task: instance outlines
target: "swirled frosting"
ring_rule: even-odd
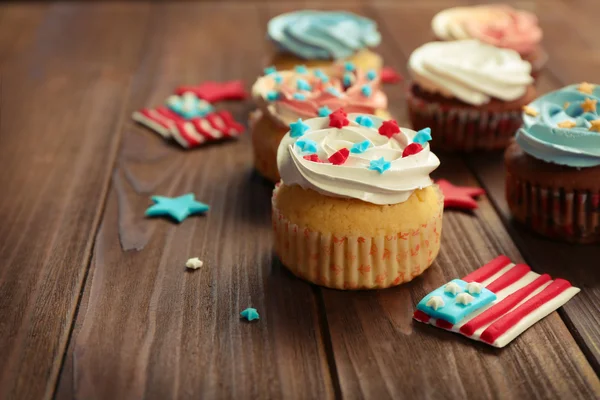
[[[347,12],[317,11],[308,10],[292,12],[280,15],[270,20],[268,24],[268,36],[280,49],[291,53],[301,58],[308,59],[341,59],[348,58],[361,49],[377,46],[381,39],[376,23],[369,19]]]
[[[600,86],[583,83],[569,86],[547,94],[537,99],[526,107],[523,116],[524,123],[517,133],[516,141],[524,151],[534,157],[544,161],[579,168],[596,166],[600,165],[600,117],[599,113],[600,101]]]
[[[476,39],[495,46],[514,50],[522,54],[528,54],[534,51],[541,40],[542,33],[535,15],[529,12],[515,9],[507,5],[494,4],[496,5],[483,5],[467,7],[457,7],[444,10],[435,15],[432,21],[432,28],[438,39],[449,40]]]
[[[300,72],[293,70],[277,72],[273,71],[258,79],[252,89],[253,96],[258,102],[266,107],[270,114],[281,124],[286,126],[300,118],[304,119],[320,116],[325,116],[330,112],[343,107],[347,112],[354,113],[373,114],[377,110],[383,110],[387,108],[387,97],[380,87],[380,77],[373,71],[364,72],[349,63],[339,63],[329,69],[327,74],[320,70],[306,70],[300,67]]]
[[[294,137],[288,132],[281,142],[278,150],[277,161],[282,181],[287,185],[298,185],[306,189],[311,189],[328,196],[352,198],[380,205],[400,203],[406,201],[415,190],[432,185],[429,174],[439,166],[439,160],[430,150],[429,146],[426,142],[418,153],[402,157],[403,150],[412,143],[417,132],[404,128],[390,138],[377,132],[384,120],[371,115],[367,116],[373,123],[372,127],[363,126],[355,122],[361,114],[348,114],[349,125],[340,128],[330,127],[330,118],[315,118],[304,121],[306,130],[301,137]],[[347,160],[341,165],[335,165],[327,160],[342,149],[349,149],[363,146],[362,152],[349,151]],[[322,162],[308,160],[306,143],[314,143],[315,147],[311,149]],[[389,163],[383,173],[368,168],[379,162]]]
[[[474,105],[480,105],[488,103],[493,97],[505,101],[512,101],[522,97],[533,80],[531,76],[531,65],[520,58],[519,54],[512,50],[502,49],[474,40],[462,40],[450,42],[431,42],[420,47],[411,54],[409,61],[409,69],[413,78],[417,83],[428,91],[437,92],[448,97],[454,97],[466,103]]]

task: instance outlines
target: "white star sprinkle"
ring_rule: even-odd
[[[462,291],[462,289],[457,283],[453,282],[450,282],[444,286],[444,291],[447,293],[452,293],[450,294],[455,295],[458,293]]]
[[[440,296],[433,296],[427,301],[426,306],[433,308],[435,311],[436,309],[444,307],[445,304],[443,300]]]
[[[456,303],[458,304],[469,305],[474,299],[474,297],[467,293],[460,293],[456,298]]]
[[[189,269],[193,269],[195,270],[200,268],[203,266],[203,262],[197,257],[193,257],[195,258],[190,258],[186,263],[186,267]]]
[[[469,282],[466,287],[468,293],[473,294],[477,294],[481,293],[483,285],[481,283],[473,282]]]

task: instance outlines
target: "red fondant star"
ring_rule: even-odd
[[[307,155],[303,157],[305,159],[309,161],[320,163],[324,162],[320,160],[317,154],[310,154],[312,155]]]
[[[330,120],[329,125],[330,127],[343,128],[341,127],[346,126],[350,123],[349,122],[347,118],[346,119],[347,115],[342,108],[341,110],[341,108],[337,110],[328,115]]]
[[[448,181],[443,179],[441,179],[436,182],[440,188],[444,196],[444,208],[455,208],[471,210],[478,208],[478,203],[472,198],[486,193],[483,188],[475,187],[469,187],[455,186]]]
[[[382,68],[381,73],[381,81],[384,83],[394,83],[402,81],[404,79],[402,75],[395,71],[392,67],[387,66]]]
[[[342,148],[335,153],[331,155],[328,159],[332,164],[336,165],[340,165],[344,164],[347,159],[349,155],[349,150],[346,148]]]
[[[394,135],[400,132],[400,128],[395,120],[387,120],[389,121],[384,121],[380,127],[379,127],[378,131],[380,134],[390,138]]]
[[[223,100],[238,100],[245,99],[247,96],[242,80],[235,80],[233,81],[221,82],[207,81],[195,86],[181,86],[176,89],[176,94],[180,95],[186,92],[191,92],[195,94],[200,98],[212,103]]]
[[[403,151],[402,156],[403,158],[412,155],[419,153],[423,148],[421,144],[417,143],[410,143]]]

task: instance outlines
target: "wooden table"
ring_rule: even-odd
[[[249,139],[186,152],[131,121],[133,110],[162,103],[176,85],[240,78],[250,85],[264,66],[266,21],[281,12],[320,5],[313,2],[222,1],[197,3],[3,4],[0,9],[1,110],[0,129],[0,398],[7,399],[254,398],[428,398],[587,399],[600,398],[600,246],[579,247],[552,242],[531,234],[511,222],[503,192],[504,173],[501,153],[442,157],[442,167],[434,174],[459,184],[483,186],[487,191],[475,213],[445,212],[442,251],[431,269],[409,284],[383,291],[347,292],[317,288],[291,276],[273,256],[270,223],[270,186],[253,173]],[[529,264],[537,271],[569,279],[583,291],[559,311],[545,318],[502,351],[411,321],[414,305],[429,291],[452,278],[462,276],[501,253]],[[596,1],[546,0],[535,8],[545,33],[544,44],[552,59],[538,84],[541,92],[584,80],[600,83],[600,48]],[[384,40],[379,50],[389,65],[404,73],[409,52],[430,38],[429,22],[434,13],[459,1],[443,0],[432,2],[349,2],[336,5],[378,20]],[[206,216],[191,218],[179,225],[143,216],[151,194],[178,195],[192,191],[213,208]],[[394,113],[403,126],[407,124],[403,84],[385,86]],[[221,104],[243,122],[253,105],[249,102]],[[262,314],[259,323],[241,323],[238,312],[251,305]],[[201,271],[185,272],[184,262],[195,255],[206,262]]]

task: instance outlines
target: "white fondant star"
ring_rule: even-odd
[[[473,294],[477,294],[481,293],[483,285],[481,283],[475,282],[469,282],[466,287],[468,293]]]
[[[462,291],[462,289],[457,283],[453,282],[448,282],[444,287],[444,291],[447,293],[452,293],[450,294],[455,295],[458,293]]]
[[[436,309],[444,307],[445,304],[441,296],[433,296],[427,301],[426,306],[433,308],[435,311]]]
[[[194,269],[195,270],[200,268],[203,266],[203,262],[197,257],[193,257],[195,258],[190,258],[186,263],[186,267],[190,269]]]
[[[469,305],[474,299],[474,297],[467,293],[460,293],[456,298],[456,303],[458,304]]]

